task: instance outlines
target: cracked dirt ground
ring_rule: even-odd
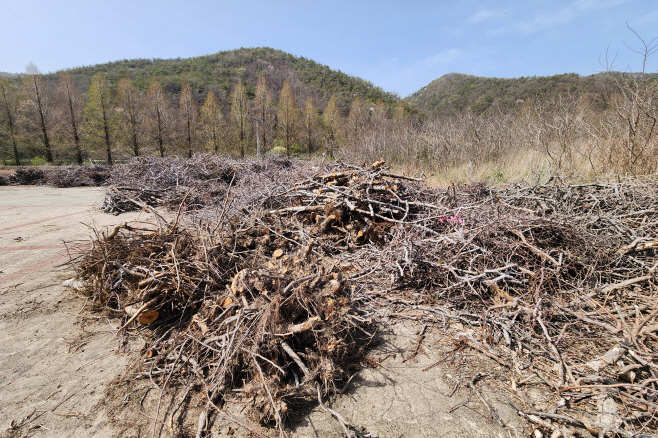
[[[113,331],[119,321],[96,318],[85,309],[85,298],[62,286],[62,281],[72,276],[71,267],[61,265],[68,260],[68,252],[76,252],[76,245],[87,245],[93,232],[90,226],[107,227],[129,220],[148,220],[145,213],[131,213],[113,217],[96,210],[104,195],[104,188],[0,187],[0,383],[0,436],[13,437],[90,437],[151,436],[150,428],[130,429],[114,421],[107,406],[117,401],[107,400],[109,383],[122,374],[141,346],[136,344],[119,353]],[[371,360],[379,366],[361,371],[346,394],[324,401],[353,424],[378,437],[507,437],[509,433],[493,421],[476,396],[462,386],[449,398],[459,377],[465,383],[473,370],[464,368],[461,377],[440,365],[422,371],[444,357],[440,329],[429,328],[427,337],[415,358],[405,361],[415,346],[419,326],[410,321],[386,328],[381,336],[383,341],[371,354]],[[340,425],[319,406],[291,425],[292,437],[337,437],[344,436]],[[488,362],[482,362],[479,370],[487,374],[478,387],[510,428],[517,426],[519,421],[514,412],[495,391],[487,389],[496,377]],[[231,426],[218,420],[211,429],[211,436],[224,436]],[[189,414],[191,419],[196,418],[193,405]],[[161,436],[169,436],[168,430],[164,428]],[[266,434],[275,436],[277,432],[270,430]]]

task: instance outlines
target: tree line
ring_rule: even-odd
[[[179,94],[167,93],[157,78],[152,78],[145,91],[140,91],[130,78],[122,78],[112,85],[103,72],[94,75],[86,92],[82,92],[70,75],[64,71],[53,83],[47,82],[34,66],[30,65],[20,84],[0,78],[0,142],[5,163],[26,163],[26,158],[41,156],[44,162],[82,163],[90,159],[108,163],[139,156],[190,156],[196,153],[230,154],[243,157],[271,153],[293,155],[324,153],[329,157],[358,163],[385,158],[388,162],[413,172],[423,169],[429,173],[453,175],[455,180],[503,179],[520,171],[523,175],[553,173],[589,175],[612,173],[619,175],[656,173],[658,168],[658,83],[652,75],[609,73],[602,85],[601,97],[594,98],[590,93],[567,90],[544,98],[528,99],[510,108],[495,102],[481,114],[468,110],[452,115],[419,117],[406,102],[369,101],[356,95],[348,108],[342,109],[334,95],[320,109],[315,98],[295,96],[287,80],[276,96],[264,75],[260,73],[254,88],[238,79],[228,94],[220,97],[206,89],[204,97],[184,80]]]
[[[189,157],[196,153],[213,153],[230,154],[242,157],[270,152],[278,154],[294,155],[326,152],[332,157],[349,144],[356,145],[368,125],[381,123],[381,118],[401,120],[408,106],[401,100],[394,109],[382,101],[368,102],[356,95],[348,111],[341,111],[335,96],[331,97],[323,108],[319,108],[311,96],[302,101],[295,100],[289,81],[285,80],[278,96],[273,95],[264,74],[258,76],[256,87],[252,91],[239,79],[234,85],[227,102],[223,102],[210,90],[203,99],[184,81],[179,96],[167,94],[157,77],[152,78],[145,92],[141,92],[130,78],[122,78],[115,84],[110,84],[105,74],[100,72],[93,76],[87,91],[83,92],[68,72],[62,72],[55,83],[47,81],[34,64],[29,64],[20,84],[0,78],[0,139],[5,163],[23,164],[36,155],[48,163],[71,162],[82,164],[90,159],[111,163],[131,157],[176,155]]]

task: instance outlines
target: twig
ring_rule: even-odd
[[[307,377],[311,374],[309,370],[303,362],[299,357],[285,341],[281,342],[282,347],[287,354],[291,357],[300,368],[306,377]]]
[[[469,385],[474,391],[484,406],[488,409],[495,420],[501,427],[506,427],[502,421],[496,412],[489,404],[484,398],[476,387],[475,382],[483,376],[478,372],[474,377],[469,383]]]
[[[322,402],[321,392],[320,389],[320,385],[316,383],[318,401],[321,408],[332,415],[332,416],[338,420],[342,427],[347,438],[353,438],[354,435],[349,431],[348,427],[351,427],[349,423],[337,412],[325,406]]]

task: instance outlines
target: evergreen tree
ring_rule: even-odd
[[[39,137],[44,147],[45,157],[48,163],[52,163],[53,159],[52,148],[49,129],[51,128],[52,116],[50,105],[50,91],[37,67],[33,63],[29,63],[26,69],[26,75],[23,81],[21,105],[21,110],[28,135],[33,134]]]
[[[118,140],[129,148],[135,157],[140,156],[141,152],[141,133],[143,125],[144,109],[144,98],[129,78],[120,79],[117,90],[117,106],[115,114],[115,123]]]
[[[231,101],[232,101],[230,116],[232,130],[239,144],[240,156],[245,157],[245,150],[250,130],[249,119],[250,114],[249,109],[249,103],[245,88],[240,80],[236,85],[233,92]]]
[[[290,156],[291,150],[291,146],[296,138],[300,123],[300,115],[295,103],[293,94],[292,94],[289,82],[286,80],[283,85],[278,103],[277,124],[279,135],[285,142],[286,154]]]
[[[17,96],[15,91],[7,79],[0,78],[0,119],[2,123],[3,130],[6,134],[12,146],[15,164],[20,166],[20,158],[18,150],[18,145],[16,121],[16,117],[18,102]]]
[[[77,164],[82,166],[83,162],[83,154],[80,136],[80,121],[83,109],[85,105],[84,100],[84,96],[80,90],[76,87],[71,76],[64,72],[60,77],[59,83],[55,93],[56,97],[56,114],[59,130],[68,141],[73,143]]]
[[[188,155],[190,159],[192,156],[194,147],[196,143],[198,124],[198,110],[196,102],[194,98],[190,84],[187,81],[183,86],[179,102],[179,114],[181,125],[183,129],[184,140],[188,150]]]
[[[83,111],[84,119],[83,130],[87,139],[92,146],[98,148],[105,148],[107,163],[113,165],[111,130],[111,121],[114,109],[111,91],[106,77],[102,73],[98,73],[92,77],[92,81],[87,94],[87,103]]]
[[[209,92],[203,105],[200,112],[200,119],[203,135],[207,146],[216,154],[218,153],[222,142],[224,127],[224,118],[218,101],[213,92]]]

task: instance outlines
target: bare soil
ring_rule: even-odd
[[[72,289],[63,288],[62,281],[73,276],[72,266],[65,264],[81,245],[87,245],[94,231],[129,220],[149,220],[146,213],[126,213],[117,217],[99,212],[97,208],[104,197],[104,188],[0,187],[0,339],[4,348],[0,349],[0,436],[58,437],[63,436],[89,437],[152,436],[152,418],[159,402],[159,390],[151,391],[148,379],[142,380],[139,387],[118,385],[143,346],[138,339],[120,347],[114,336],[121,321],[98,317],[87,309],[85,298]],[[439,328],[429,328],[416,357],[410,358],[410,352],[416,351],[420,327],[413,321],[398,323],[387,328],[382,320],[379,347],[370,353],[372,366],[361,371],[346,393],[324,401],[328,406],[342,414],[349,422],[374,437],[387,437],[510,436],[494,422],[489,412],[466,385],[476,371],[486,374],[477,387],[511,430],[522,426],[515,412],[494,388],[500,387],[495,365],[476,356],[457,353],[457,373],[439,365],[426,369],[445,357],[450,348]],[[341,425],[317,405],[290,425],[294,437],[344,437]],[[165,425],[156,428],[156,436],[195,436],[198,410],[192,397],[181,425],[173,431]],[[249,436],[235,426],[218,419],[211,428],[210,436]],[[264,434],[276,436],[276,430],[263,430]]]

